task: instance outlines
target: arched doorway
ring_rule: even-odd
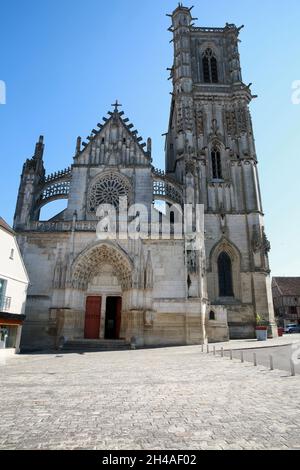
[[[122,319],[123,295],[131,286],[131,280],[132,266],[131,261],[128,257],[120,248],[108,243],[101,243],[87,250],[80,255],[73,265],[72,274],[72,288],[77,291],[74,296],[75,299],[82,299],[81,303],[83,310],[83,338],[91,340],[101,339],[116,340],[120,338]]]

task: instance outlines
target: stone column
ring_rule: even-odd
[[[137,347],[140,347],[144,346],[144,310],[131,310],[128,314],[128,320],[126,337],[127,341],[134,342]]]
[[[101,308],[101,312],[100,331],[100,339],[105,339],[105,332],[106,314],[106,301],[107,297],[106,295],[102,295]]]

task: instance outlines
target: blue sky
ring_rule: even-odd
[[[130,0],[25,0],[1,0],[1,27],[0,80],[5,81],[7,89],[7,105],[0,105],[1,198],[0,213],[8,222],[12,223],[23,160],[32,156],[35,143],[40,134],[45,135],[45,162],[48,173],[71,165],[77,135],[85,138],[106,113],[116,98],[120,99],[125,112],[145,139],[150,135],[153,140],[153,154],[155,166],[164,167],[164,142],[161,135],[167,130],[171,88],[166,68],[172,65],[172,46],[169,42],[171,36],[167,29],[171,20],[164,15],[171,12],[177,5],[176,1]],[[193,15],[199,17],[198,24],[204,26],[224,26],[226,22],[246,25],[242,32],[240,48],[244,82],[253,82],[252,91],[260,97],[251,104],[255,131],[267,232],[272,245],[271,262],[274,275],[300,275],[299,262],[300,219],[299,215],[300,189],[300,134],[299,129],[300,105],[292,105],[292,82],[300,79],[299,38],[300,4],[298,0],[253,0],[249,2],[237,0],[217,0],[210,2],[196,0],[184,2],[186,6],[194,5]]]

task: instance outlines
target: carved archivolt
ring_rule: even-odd
[[[127,290],[131,288],[132,282],[132,266],[130,261],[125,254],[118,249],[105,244],[101,244],[92,248],[78,257],[73,266],[71,284],[73,288],[81,290],[86,290],[89,282],[93,277],[101,273],[102,266],[107,264],[112,265],[114,269],[114,273],[121,283],[123,290]]]
[[[129,197],[131,190],[131,186],[129,182],[126,177],[117,173],[113,172],[109,172],[102,175],[94,182],[89,192],[88,204],[88,208],[89,212],[96,213],[98,207],[102,204],[109,204],[113,205],[117,208],[119,205],[119,198],[124,196]]]
[[[210,254],[210,261],[211,265],[217,263],[217,260],[219,256],[222,252],[226,252],[229,256],[230,257],[232,262],[236,262],[239,266],[239,268],[241,268],[240,263],[241,265],[241,257],[240,253],[237,248],[230,243],[224,236],[219,243],[213,248]]]

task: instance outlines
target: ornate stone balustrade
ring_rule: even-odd
[[[59,221],[61,222],[40,221],[34,221],[36,222],[31,222],[26,225],[25,229],[26,231],[47,232],[58,232],[71,231],[72,229],[72,222],[67,222]]]
[[[165,175],[164,171],[153,169],[153,198],[156,199],[164,200],[167,202],[181,204],[183,203],[183,194],[182,189],[178,183],[174,181],[169,177]]]
[[[64,221],[55,222],[45,221],[37,221],[35,222],[30,222],[26,227],[26,231],[49,232],[62,232],[71,231],[75,229],[75,231],[91,231],[96,232],[96,229],[98,221],[79,221],[74,224],[72,221]]]
[[[71,178],[71,167],[69,167],[65,169],[64,170],[53,173],[45,177],[45,183],[52,183],[57,181],[61,179]]]
[[[61,222],[39,221],[31,222],[26,225],[26,227],[22,227],[22,231],[33,232],[38,232],[42,233],[47,232],[51,233],[60,232],[69,232],[73,231],[78,232],[88,232],[88,231],[96,233],[98,221],[79,221],[75,223],[70,221],[66,222],[60,221]],[[158,229],[156,227],[155,234],[156,235],[168,234],[168,225],[163,226],[162,222],[159,222]],[[148,235],[150,235],[153,228],[150,223],[148,226]],[[170,225],[171,235],[175,234],[174,233],[174,227],[172,223]]]
[[[191,30],[191,32],[213,32],[211,33],[219,32],[223,32],[225,28],[219,27],[221,28],[213,27],[192,27]]]
[[[40,208],[52,201],[60,199],[67,199],[69,194],[70,188],[70,180],[64,181],[66,180],[61,181],[49,184],[43,188],[37,203],[38,208]]]

